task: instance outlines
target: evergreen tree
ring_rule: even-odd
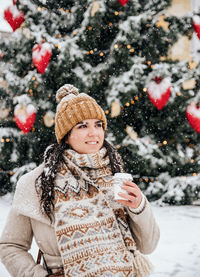
[[[56,107],[55,93],[58,88],[66,83],[70,83],[79,88],[80,92],[84,92],[94,97],[104,109],[107,115],[109,128],[107,134],[108,139],[118,148],[123,157],[127,171],[133,174],[135,182],[141,187],[151,200],[156,200],[172,204],[187,204],[198,198],[200,194],[199,160],[199,139],[198,120],[193,126],[191,109],[198,118],[199,84],[199,66],[191,67],[189,61],[175,61],[167,58],[169,49],[178,39],[180,35],[186,35],[190,37],[193,31],[192,14],[180,18],[169,16],[165,18],[166,23],[170,23],[167,30],[158,24],[160,17],[170,4],[170,0],[161,1],[129,0],[124,6],[118,0],[77,0],[73,1],[33,0],[18,0],[15,7],[24,13],[25,20],[22,24],[9,38],[0,42],[0,48],[3,54],[2,60],[7,66],[2,77],[8,87],[0,87],[0,100],[1,110],[10,111],[9,116],[2,118],[0,122],[1,149],[0,162],[1,193],[12,190],[19,176],[41,163],[44,150],[51,143],[55,142],[53,119]],[[27,108],[34,126],[30,123],[23,133],[17,125],[18,120],[23,121]],[[194,80],[196,85],[189,89],[184,89],[184,81]],[[186,117],[186,110],[191,103],[194,105],[189,110],[188,121]],[[46,61],[39,61],[46,52]],[[163,94],[161,100],[157,97]],[[36,116],[34,123],[34,112]]]

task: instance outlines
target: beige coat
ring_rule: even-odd
[[[35,189],[35,179],[39,176],[43,169],[42,165],[21,177],[17,185],[12,207],[0,240],[0,256],[2,262],[13,277],[45,277],[47,274],[46,270],[40,265],[37,266],[33,258],[28,252],[31,246],[33,236],[38,246],[45,254],[46,261],[49,267],[54,269],[62,266],[62,263],[58,248],[54,229],[48,218],[41,213],[38,198]],[[159,229],[153,216],[150,204],[147,202],[146,206],[142,213],[137,215],[129,211],[131,219],[131,227],[138,249],[144,254],[150,254],[155,248],[159,239]]]

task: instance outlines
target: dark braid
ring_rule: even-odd
[[[53,220],[52,213],[54,210],[54,189],[56,174],[60,171],[61,167],[64,162],[63,154],[65,150],[70,146],[66,144],[66,140],[67,136],[65,136],[60,143],[56,143],[49,146],[46,150],[44,154],[44,169],[43,171],[36,180],[35,186],[37,192],[40,196],[40,205],[42,210],[49,218],[52,223]],[[110,160],[111,170],[113,175],[118,172],[123,172],[123,164],[120,156],[115,148],[105,140],[103,145],[107,150],[107,154]]]
[[[121,156],[119,154],[117,151],[108,141],[104,140],[104,144],[103,145],[107,150],[107,154],[109,157],[111,168],[111,169],[113,175],[116,173],[120,172],[124,172],[124,167]]]
[[[35,184],[37,193],[40,195],[40,205],[42,210],[49,218],[52,223],[52,212],[54,209],[54,183],[56,176],[56,175],[59,170],[62,163],[64,162],[63,155],[64,150],[66,149],[68,145],[66,144],[64,138],[60,143],[56,143],[49,146],[46,150],[44,154],[44,169],[40,176],[36,179],[36,183]]]

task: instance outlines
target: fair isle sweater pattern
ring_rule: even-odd
[[[65,152],[65,159],[66,163],[57,175],[55,191],[55,228],[58,245],[61,255],[65,272],[65,276],[72,277],[82,276],[86,277],[101,276],[134,277],[133,260],[134,258],[132,253],[136,247],[127,223],[125,209],[113,199],[113,195],[112,186],[113,182],[109,163],[109,159],[106,155],[106,151],[103,147],[98,153],[92,154],[79,154],[70,149]]]

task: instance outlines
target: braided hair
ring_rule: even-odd
[[[44,169],[42,173],[38,177],[35,183],[36,191],[40,198],[40,206],[43,213],[47,215],[52,224],[53,218],[52,212],[54,211],[54,201],[55,197],[54,192],[54,188],[56,175],[59,171],[64,163],[64,159],[63,154],[65,150],[69,148],[69,146],[66,142],[67,136],[68,138],[69,132],[62,140],[60,143],[56,143],[49,146],[46,150],[44,154]],[[122,160],[116,149],[107,141],[104,139],[103,145],[106,149],[110,160],[111,170],[113,175],[118,172],[123,172],[123,165]]]

